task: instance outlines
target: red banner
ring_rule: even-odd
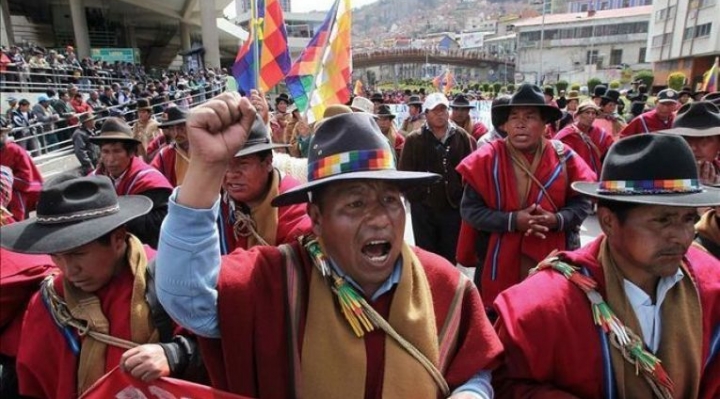
[[[115,369],[98,380],[80,399],[105,399],[109,398],[124,399],[252,399],[221,391],[209,387],[171,378],[163,378],[147,383],[135,378],[116,367]]]

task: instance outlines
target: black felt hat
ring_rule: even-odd
[[[707,101],[711,102],[717,106],[720,107],[720,92],[713,92],[706,95],[702,98],[703,101]]]
[[[381,132],[372,115],[365,113],[344,113],[323,120],[311,140],[308,158],[308,182],[277,196],[272,202],[273,207],[309,202],[312,190],[331,182],[361,179],[382,180],[397,184],[401,189],[431,183],[441,178],[438,174],[422,172],[400,171],[396,170],[394,150],[390,146],[387,139]]]
[[[260,152],[277,148],[286,148],[290,145],[282,144],[277,144],[272,142],[266,126],[259,114],[257,114],[245,145],[233,157],[240,157]]]
[[[538,86],[529,83],[525,83],[520,86],[518,90],[511,98],[509,103],[496,105],[491,108],[491,114],[496,116],[500,126],[507,121],[511,108],[516,107],[535,107],[539,108],[541,115],[546,123],[554,122],[562,117],[562,111],[556,107],[546,104],[543,93]]]
[[[550,97],[554,97],[555,94],[554,89],[552,86],[545,86],[543,90],[543,94],[550,96]]]
[[[599,182],[573,182],[572,188],[580,193],[596,198],[622,202],[656,205],[691,207],[720,206],[720,189],[699,184],[697,165],[691,149],[682,137],[658,133],[632,136],[618,141],[611,146],[604,161]]]
[[[375,102],[384,102],[384,98],[382,93],[378,92],[376,92],[372,94],[370,98],[370,101]]]
[[[607,87],[603,85],[598,85],[594,87],[592,98],[595,98],[604,96],[607,90]]]
[[[470,104],[469,100],[466,96],[462,94],[458,94],[453,100],[450,104],[450,108],[474,108],[474,106]]]
[[[88,139],[95,144],[101,145],[106,142],[133,142],[137,144],[141,144],[141,141],[133,137],[133,133],[132,130],[125,120],[117,117],[111,117],[106,119],[102,125],[99,134]]]
[[[620,92],[614,89],[610,89],[605,92],[605,94],[601,96],[602,99],[617,104],[619,104],[620,100]]]
[[[162,128],[168,127],[181,124],[185,124],[188,116],[188,111],[176,106],[174,106],[166,109],[162,116],[162,121],[159,127]]]
[[[378,111],[375,115],[378,117],[386,117],[391,119],[395,119],[396,116],[393,114],[389,106],[384,104],[379,106]]]
[[[685,104],[679,109],[675,118],[671,129],[659,131],[658,133],[676,134],[681,136],[696,137],[707,137],[720,135],[720,110],[714,103],[707,101],[699,101]]]
[[[46,183],[40,193],[35,217],[19,222],[0,227],[0,243],[2,247],[21,253],[40,254],[51,254],[64,252],[92,242],[137,217],[148,213],[152,207],[152,201],[144,196],[131,195],[118,197],[111,180],[105,176],[95,176],[79,177],[65,173]]]
[[[150,111],[152,114],[152,108],[150,104],[150,101],[146,98],[139,98],[136,103],[137,103],[137,109],[138,111],[143,110]]]
[[[678,94],[680,95],[678,96],[686,95],[691,96],[694,94],[691,88],[686,86],[682,88],[682,89]]]
[[[280,103],[280,102],[284,102],[289,105],[293,103],[292,99],[291,99],[287,93],[282,93],[275,98],[275,103],[276,105]]]
[[[423,105],[423,101],[421,100],[420,96],[416,95],[413,95],[409,97],[407,102],[406,105],[414,105],[421,106]]]

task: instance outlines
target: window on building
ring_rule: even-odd
[[[706,24],[700,25],[693,27],[689,27],[685,29],[683,36],[683,40],[690,40],[696,38],[709,36],[711,32],[711,22]]]
[[[647,47],[643,47],[639,49],[639,52],[638,63],[645,63]]]
[[[622,58],[623,50],[621,49],[612,49],[610,55],[610,65],[618,65],[622,64]]]
[[[588,10],[588,6],[589,8],[588,4],[581,4],[580,7],[579,11],[582,12],[587,12]]]
[[[591,51],[587,51],[586,54],[586,64],[596,64],[598,60],[598,50],[593,50]]]
[[[609,9],[609,2],[605,1],[602,1],[600,5],[600,10],[605,10]]]
[[[630,7],[630,0],[623,0],[622,5],[623,8],[627,8]]]

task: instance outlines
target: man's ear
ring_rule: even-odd
[[[309,203],[308,206],[307,211],[312,223],[312,227],[313,233],[316,237],[320,237],[322,229],[321,222],[321,213],[320,209],[318,205],[313,203]]]
[[[608,209],[604,207],[598,207],[597,212],[597,219],[601,229],[605,235],[609,237],[612,236],[619,226],[619,221],[617,217],[613,212]]]

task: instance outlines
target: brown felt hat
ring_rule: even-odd
[[[116,117],[111,117],[106,119],[102,126],[98,135],[90,138],[90,141],[96,144],[100,145],[106,142],[114,141],[141,143],[141,141],[133,137],[132,129],[130,127],[124,120]]]

